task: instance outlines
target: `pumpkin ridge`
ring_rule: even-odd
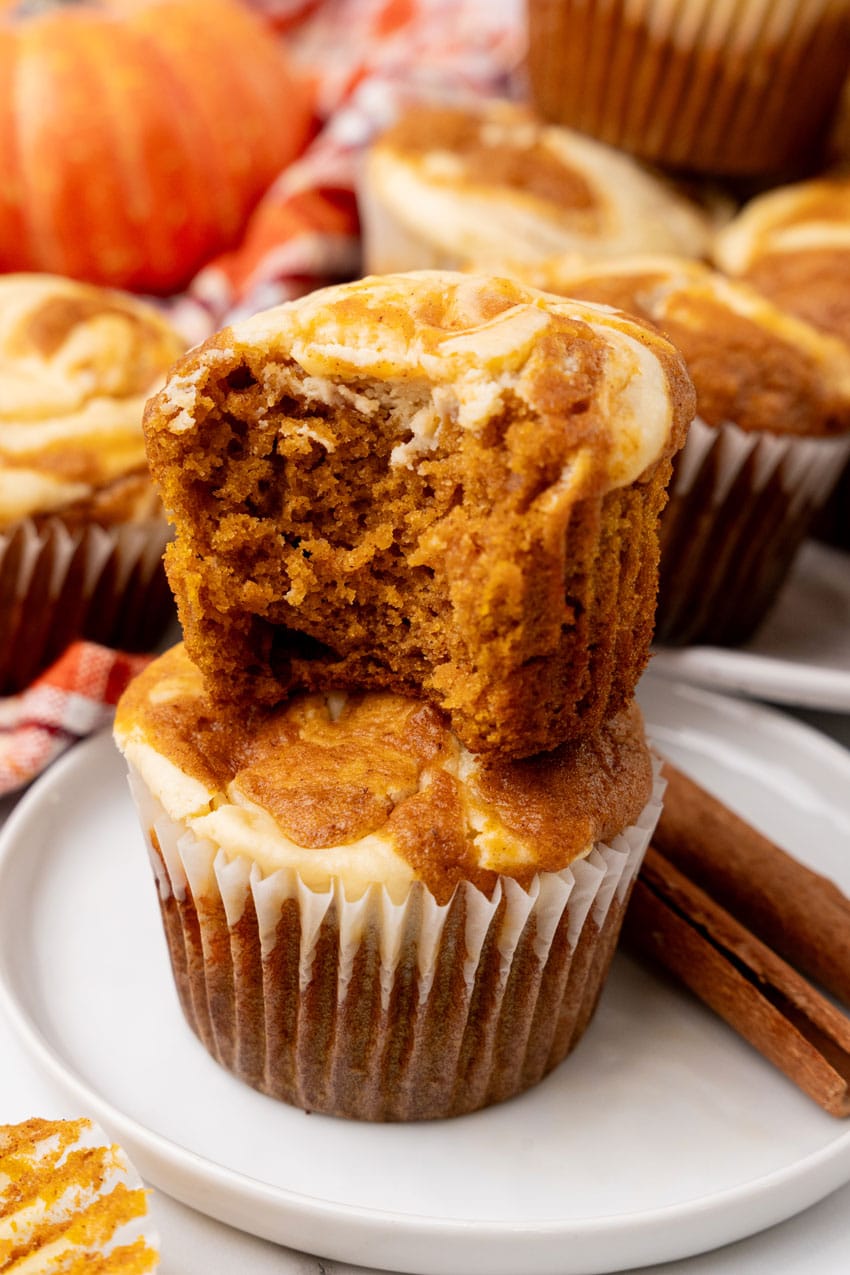
[[[306,143],[311,122],[309,89],[266,24],[236,0],[106,0],[13,17],[0,0],[0,73],[5,72],[0,97],[0,267],[6,271],[46,271],[135,291],[171,293],[185,287],[206,262],[236,244],[263,192]]]

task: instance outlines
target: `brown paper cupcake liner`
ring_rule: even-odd
[[[129,651],[153,650],[175,614],[161,559],[170,533],[164,519],[154,518],[105,529],[95,525],[70,532],[58,518],[39,526],[26,519],[0,535],[0,694],[12,694],[25,688],[38,673],[50,665],[74,639],[84,638]]]
[[[533,96],[541,113],[654,162],[703,172],[746,175],[783,171],[812,161],[837,102],[846,68],[846,43],[850,29],[850,6],[830,0],[803,0],[781,5],[771,0],[698,0],[690,4],[669,0],[528,0],[529,34],[528,67]]]
[[[266,1094],[308,1110],[367,1120],[413,1120],[459,1115],[514,1096],[539,1081],[575,1046],[593,1014],[615,947],[629,893],[660,812],[663,784],[657,769],[653,795],[636,824],[560,872],[538,874],[527,891],[503,876],[489,898],[466,882],[441,906],[421,883],[414,883],[403,901],[395,904],[378,884],[356,901],[346,900],[337,882],[324,893],[309,889],[293,870],[283,869],[266,876],[243,855],[232,859],[170,818],[132,770],[131,784],[150,851],[177,992],[186,1020],[213,1057],[236,1076]]]
[[[768,611],[815,516],[827,500],[850,453],[850,437],[815,438],[747,432],[730,423],[714,428],[695,418],[685,446],[675,461],[669,503],[661,522],[661,574],[655,639],[661,642],[737,644],[751,636]]]

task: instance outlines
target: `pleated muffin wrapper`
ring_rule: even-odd
[[[177,990],[185,1018],[214,1059],[257,1090],[309,1111],[374,1121],[431,1119],[463,1114],[521,1093],[543,1077],[575,1047],[591,1018],[611,962],[629,894],[660,812],[664,784],[656,763],[653,794],[635,825],[557,873],[538,873],[527,891],[503,875],[490,898],[468,883],[459,884],[448,903],[440,905],[420,881],[412,885],[404,901],[394,904],[383,887],[374,884],[358,901],[347,901],[337,881],[326,892],[311,890],[294,870],[284,868],[266,876],[245,856],[229,857],[170,818],[131,767],[130,782],[148,842]]]
[[[825,139],[845,75],[850,3],[842,0],[527,0],[529,25],[528,71],[535,104],[545,117],[572,126],[655,163],[722,176],[782,173],[809,166]]]
[[[57,658],[72,640],[83,638],[128,651],[153,650],[176,614],[161,558],[171,533],[165,518],[151,517],[106,528],[94,525],[71,530],[59,519],[53,518],[40,525],[27,518],[0,533],[0,695],[20,691]]]
[[[730,645],[743,642],[755,632],[781,589],[797,552],[816,515],[832,493],[850,453],[850,435],[816,438],[745,431],[731,422],[714,428],[695,418],[684,448],[675,459],[668,506],[661,518],[661,561],[656,640],[676,644],[699,642]]]

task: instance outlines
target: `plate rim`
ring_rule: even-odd
[[[660,645],[652,648],[651,665],[653,675],[671,682],[694,685],[716,692],[766,699],[770,703],[805,709],[825,709],[840,713],[850,711],[850,672],[805,664],[742,649],[697,645],[681,649]]]
[[[751,648],[759,639],[758,631],[748,644],[729,647],[697,643],[679,647],[660,643],[653,646],[650,667],[666,680],[679,681],[723,692],[803,709],[850,712],[850,669],[793,659]],[[834,595],[850,604],[850,551],[810,538],[804,541],[784,583],[780,597],[793,588],[796,576],[812,570],[825,580]],[[772,607],[763,621],[766,627],[770,627]]]
[[[541,1246],[552,1240],[571,1241],[583,1275],[621,1269],[602,1254],[602,1264],[588,1266],[587,1244],[602,1237],[613,1243],[629,1235],[631,1264],[674,1260],[729,1243],[796,1214],[850,1180],[850,1129],[793,1162],[741,1184],[656,1208],[585,1218],[547,1218],[534,1221],[438,1218],[324,1199],[263,1181],[214,1161],[145,1125],[100,1095],[48,1041],[16,993],[15,978],[0,924],[0,1007],[29,1056],[58,1089],[91,1112],[123,1145],[142,1173],[167,1194],[204,1212],[197,1190],[222,1189],[231,1203],[214,1217],[274,1242],[292,1245],[293,1209],[307,1228],[329,1218],[348,1223],[341,1249],[332,1245],[322,1255],[335,1260],[373,1264],[381,1269],[446,1273],[461,1261],[467,1275],[509,1275],[529,1238]],[[3,910],[4,886],[16,869],[25,830],[90,755],[113,743],[109,727],[77,743],[26,791],[0,832],[0,916]],[[715,711],[740,721],[741,714],[796,741],[810,754],[821,755],[850,778],[850,752],[810,726],[763,705],[735,699],[688,683],[653,674],[648,678],[665,696],[697,698]],[[452,1264],[397,1264],[398,1238],[408,1240],[453,1239]],[[247,1221],[240,1206],[259,1200],[279,1210],[278,1222],[267,1229]],[[561,1253],[552,1262],[525,1263],[529,1274],[569,1275]],[[675,1228],[692,1221],[705,1241],[683,1243]],[[483,1240],[495,1240],[505,1259],[494,1265],[492,1252],[476,1263]],[[718,1212],[734,1204],[735,1221],[715,1239]],[[792,1207],[777,1206],[783,1189],[794,1187]],[[374,1229],[386,1227],[390,1245],[386,1254]],[[352,1245],[361,1245],[372,1240],[370,1251],[352,1256]],[[642,1232],[661,1223],[654,1242]]]

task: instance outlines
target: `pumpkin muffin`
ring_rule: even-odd
[[[145,1275],[158,1269],[158,1240],[148,1217],[146,1191],[122,1149],[109,1143],[100,1129],[87,1119],[53,1121],[32,1118],[17,1125],[0,1125],[0,1269],[30,1275],[50,1272],[83,1275],[87,1272]]]
[[[469,749],[523,757],[593,731],[629,700],[648,656],[656,595],[657,527],[674,453],[682,443],[693,409],[692,388],[677,351],[655,331],[608,309],[558,299],[503,279],[423,272],[374,278],[323,290],[229,327],[186,356],[148,407],[145,422],[150,462],[177,531],[165,557],[189,652],[219,700],[237,706],[278,703],[294,689],[383,688],[426,697],[448,713],[455,731]]]
[[[114,735],[126,758],[158,885],[157,894],[179,999],[189,1025],[218,1062],[254,1088],[307,1110],[368,1120],[414,1120],[462,1114],[513,1096],[539,1081],[575,1046],[592,1014],[613,953],[629,892],[660,809],[659,790],[637,707],[623,709],[591,737],[531,759],[509,762],[470,755],[433,705],[386,692],[306,694],[228,721],[207,697],[201,674],[180,645],[153,662],[128,688],[118,706]]]
[[[533,103],[545,118],[568,125],[652,162],[689,171],[722,175],[779,174],[810,169],[824,150],[850,57],[850,0],[527,0],[529,39],[528,70]]]
[[[850,174],[838,174],[775,189],[750,201],[715,241],[714,256],[723,269],[746,280],[786,309],[850,345],[850,181]],[[849,464],[814,528],[814,534],[850,549],[850,468]],[[850,121],[850,93],[845,91],[845,118]]]
[[[713,253],[716,263],[728,274],[741,277],[789,311],[850,344],[850,184],[850,175],[821,178],[777,188],[751,200],[715,238]]]
[[[699,257],[709,249],[709,221],[700,209],[629,157],[564,128],[547,126],[519,105],[495,102],[466,109],[420,105],[412,108],[372,146],[365,159],[358,195],[362,224],[364,271],[374,273],[425,268],[459,268],[473,258],[482,264],[510,257],[532,260],[568,250],[597,256],[639,252],[675,252]]]
[[[697,414],[683,449],[676,455],[669,502],[661,521],[661,565],[656,637],[667,642],[736,643],[751,635],[777,594],[802,540],[839,477],[850,450],[850,347],[778,306],[753,289],[696,262],[673,258],[633,258],[577,266],[573,260],[554,260],[522,273],[530,282],[573,297],[619,306],[657,324],[683,355],[696,392]]]
[[[166,371],[185,347],[181,339],[153,309],[131,297],[48,275],[10,275],[0,278],[0,695],[22,689],[75,638],[84,637],[135,651],[154,646],[174,612],[160,562],[169,530],[147,469],[141,423],[144,401],[164,380]]]

